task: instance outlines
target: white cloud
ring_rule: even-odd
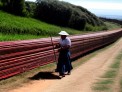
[[[31,1],[35,2],[37,0],[24,0],[27,1]]]
[[[115,14],[122,15],[122,1],[120,0],[114,0],[116,1],[112,0],[60,0],[58,1],[63,1],[71,3],[77,5],[81,6],[89,10],[94,13],[99,13],[106,14],[104,13],[109,14],[113,14],[111,13]],[[35,0],[25,0],[28,1],[37,1]]]
[[[88,9],[92,9],[90,8],[95,9],[105,9],[118,10],[122,10],[122,4],[121,3],[109,2],[96,1],[92,1],[88,0],[89,1],[85,0],[61,0],[59,1],[64,1],[69,2],[76,5],[79,5]]]
[[[111,0],[106,1],[108,0],[61,0],[59,1],[64,1],[77,5],[81,6],[89,10],[93,13],[97,14],[101,14],[116,15],[122,15],[122,2],[118,1],[120,0],[116,1],[116,0],[115,1]]]
[[[77,5],[79,5],[88,9],[107,9],[111,10],[109,9],[114,10],[122,10],[122,4],[121,3],[117,3],[114,1],[113,3],[112,0],[110,1],[112,2],[108,1],[110,2],[105,2],[105,0],[104,1],[102,0],[103,1],[99,0],[98,1],[96,0],[60,0],[58,1],[63,1],[71,3]],[[25,0],[28,1],[37,1],[35,0]]]
[[[77,3],[75,4],[80,5],[88,9],[92,9],[90,8],[95,9],[102,9],[115,10],[122,10],[122,4],[118,3],[110,3],[106,2],[108,3],[102,2],[80,2],[82,3]]]

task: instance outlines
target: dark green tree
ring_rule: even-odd
[[[11,0],[12,5],[11,9],[12,7],[12,12],[15,14],[19,15],[23,15],[25,10],[25,0]]]
[[[6,10],[10,8],[7,7],[10,5],[10,0],[1,0],[2,6],[3,4],[2,9]]]
[[[43,21],[54,24],[61,26],[70,27],[75,29],[82,30],[88,25],[93,26],[91,27],[99,26],[103,24],[102,21],[93,14],[86,9],[80,6],[76,6],[72,4],[65,2],[57,0],[37,0],[36,2],[37,6],[35,10],[35,18],[36,18]]]
[[[1,1],[3,4],[3,9],[8,12],[12,13],[16,15],[23,15],[25,10],[25,0],[1,0]]]

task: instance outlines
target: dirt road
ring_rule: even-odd
[[[114,61],[114,59],[122,48],[122,39],[120,39],[113,45],[111,47],[104,50],[99,53],[94,57],[93,57],[89,60],[80,66],[74,69],[73,70],[71,75],[65,75],[67,76],[61,79],[50,80],[50,79],[41,80],[37,80],[33,82],[30,84],[26,85],[23,87],[9,91],[10,92],[65,92],[92,92],[92,88],[91,88],[94,82],[96,82],[99,77],[107,70],[109,65]]]

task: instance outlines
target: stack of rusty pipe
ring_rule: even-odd
[[[56,45],[58,43],[59,37],[53,37],[52,41],[51,38],[45,38],[34,40],[13,41],[10,41],[0,42],[0,80],[3,79],[10,77],[35,68],[54,62],[56,62],[58,58],[58,48],[54,50],[54,45]],[[80,35],[69,36],[72,42],[71,51],[71,57],[72,59],[77,57],[83,55],[83,54],[93,50],[110,44],[114,42],[119,39],[122,35],[122,30],[120,29],[119,29],[115,31],[105,31],[101,32],[84,34]],[[55,57],[56,55],[56,59]]]

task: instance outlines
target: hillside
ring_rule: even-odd
[[[21,17],[17,16],[1,11],[0,12],[0,41],[16,40],[32,39],[44,37],[49,37],[50,35],[54,36],[58,36],[58,33],[62,30],[64,30],[68,32],[68,33],[72,35],[75,34],[82,34],[83,32],[87,32],[84,30],[77,30],[66,27],[57,26],[52,24],[47,23],[31,18]],[[86,30],[88,31],[97,30],[95,31],[103,30],[98,27],[89,27],[87,29],[89,28],[89,30]]]
[[[18,16],[28,17],[32,17],[36,19],[38,19],[45,22],[56,25],[63,27],[67,27],[82,31],[84,30],[95,31],[100,29],[101,30],[106,29],[106,28],[103,22],[96,16],[83,7],[74,5],[67,2],[56,0],[38,0],[35,2],[31,2],[23,0],[15,1],[17,0],[0,0],[0,9],[2,10]],[[94,27],[98,27],[97,29],[95,28],[94,30]]]
[[[64,27],[57,26],[43,22],[40,21],[32,18],[28,18],[16,16],[2,11],[0,11],[0,36],[1,40],[0,38],[1,41],[8,40],[16,40],[27,39],[31,39],[43,37],[49,37],[50,35],[55,36],[59,35],[58,34],[58,32],[62,31],[60,30],[65,30],[70,34],[78,34],[82,33],[80,31],[68,28],[64,28]]]
[[[84,8],[83,7],[74,5],[67,2],[55,0],[38,0],[37,3],[37,7],[35,11],[36,11],[35,13],[35,17],[38,19],[45,21],[49,23],[55,24],[61,26],[70,27],[78,30],[82,30],[86,28],[87,28],[88,24],[89,25],[93,27],[97,26],[101,27],[99,26],[104,26],[104,25],[103,21],[99,19],[96,15],[92,14],[91,12]]]
[[[57,36],[60,31],[63,30],[67,31],[70,35],[77,34],[81,34],[85,32],[98,31],[110,29],[110,27],[115,28],[113,24],[112,25],[101,20],[95,15],[86,9],[80,6],[76,6],[66,2],[56,0],[38,0],[37,4],[35,3],[29,2],[25,2],[26,8],[28,11],[30,6],[30,15],[32,16],[24,16],[22,17],[21,15],[17,16],[17,15],[10,14],[11,12],[8,13],[3,11],[4,10],[0,10],[0,41],[21,40],[30,39],[35,39],[44,37]],[[117,25],[116,27],[120,28],[121,27]],[[41,3],[39,2],[41,1]],[[27,12],[29,13],[29,11]],[[33,19],[32,17],[33,15]]]

